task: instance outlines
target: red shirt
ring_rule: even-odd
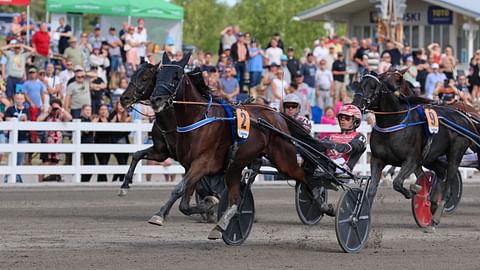
[[[48,32],[37,31],[33,36],[32,39],[32,44],[34,44],[37,50],[38,54],[47,57],[49,53],[50,40],[50,36]]]

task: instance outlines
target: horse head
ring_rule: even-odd
[[[397,69],[390,69],[390,70],[386,72],[379,75],[379,80],[386,85],[387,88],[394,93],[397,92],[397,95],[401,94],[405,96],[415,96],[415,93],[411,87],[407,80],[404,79],[404,75],[407,71],[408,69],[399,70]]]
[[[140,101],[144,101],[149,99],[151,95],[155,85],[155,75],[160,64],[154,65],[147,63],[143,63],[139,68],[131,77],[131,79],[125,91],[120,98],[121,105],[126,108]]]
[[[170,106],[175,98],[177,93],[178,89],[182,83],[185,74],[184,69],[188,62],[190,58],[191,54],[187,53],[180,61],[175,61],[171,62],[166,53],[163,55],[162,64],[160,69],[156,77],[156,84],[153,92],[150,98],[151,105],[155,112],[159,112]]]
[[[371,72],[363,75],[360,82],[354,85],[355,95],[354,104],[362,110],[378,107],[380,101],[380,97],[383,92],[388,91],[383,83],[379,80],[378,76],[375,72]]]

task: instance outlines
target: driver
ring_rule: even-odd
[[[434,96],[438,96],[439,102],[443,104],[449,105],[453,104],[457,101],[457,97],[461,95],[454,85],[454,81],[453,80],[449,81],[447,80],[444,82],[438,82],[436,88],[433,93]]]
[[[301,108],[301,100],[299,96],[295,94],[291,93],[293,94],[288,94],[283,100],[283,108],[285,113],[302,124],[302,126],[309,132],[307,133],[311,133],[311,130],[312,126],[311,121],[307,118],[303,116],[299,115]]]

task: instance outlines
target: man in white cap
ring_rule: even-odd
[[[25,79],[26,73],[26,65],[27,59],[31,54],[35,52],[34,48],[21,44],[16,40],[11,40],[9,45],[0,48],[0,52],[5,55],[6,59],[7,59],[6,66],[7,79],[6,84],[6,93],[7,97],[11,100],[17,91],[17,85],[21,85]],[[25,49],[26,51],[22,50]]]
[[[435,89],[437,82],[442,82],[446,80],[447,79],[446,75],[442,72],[441,72],[439,68],[439,64],[435,63],[434,63],[430,65],[432,70],[427,76],[425,86],[425,97],[432,99],[433,97],[433,93]]]
[[[67,60],[71,60],[74,66],[75,65],[80,65],[83,67],[84,62],[82,50],[77,46],[77,40],[75,37],[71,37],[69,40],[70,47],[66,48],[63,55],[64,59],[64,64],[65,66]]]

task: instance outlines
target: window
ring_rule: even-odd
[[[413,25],[411,28],[411,39],[409,43],[410,43],[411,48],[418,48],[420,47],[419,42],[420,37],[419,36],[419,26],[417,25]]]

